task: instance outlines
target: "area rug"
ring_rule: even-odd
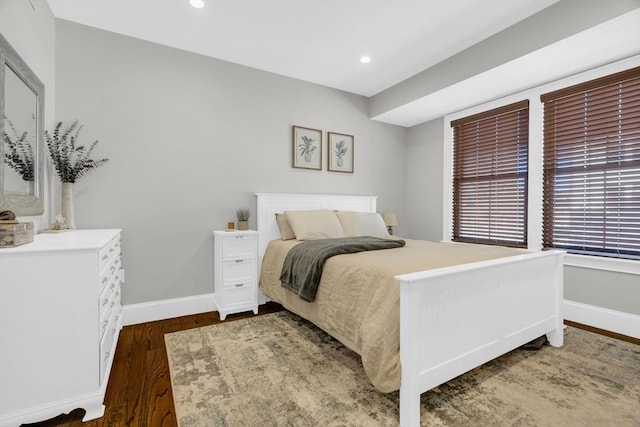
[[[175,407],[180,427],[240,426],[398,426],[398,393],[382,394],[371,386],[364,373],[359,356],[310,323],[286,311],[274,313],[165,335]],[[516,350],[423,394],[421,398],[421,425],[426,426],[597,426],[640,427],[640,346],[574,328],[566,327],[563,348],[547,346],[538,351]]]

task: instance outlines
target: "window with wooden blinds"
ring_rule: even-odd
[[[640,259],[640,67],[542,95],[541,99],[544,104],[543,243],[544,247],[564,249],[568,252],[636,259]]]
[[[527,246],[527,212],[529,115],[528,102],[526,100],[450,122],[454,132],[453,153],[453,233],[452,237],[454,241],[523,247]]]

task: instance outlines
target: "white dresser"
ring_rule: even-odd
[[[81,230],[64,233],[36,235],[33,243],[13,248],[0,249],[0,427],[44,420],[78,408],[86,409],[85,421],[101,417],[104,412],[103,400],[122,322],[120,291],[122,274],[120,230]]]
[[[258,312],[257,292],[258,272],[257,260],[258,250],[258,232],[251,230],[246,231],[214,231],[214,281],[216,306],[222,321],[229,314],[252,310],[256,315]]]

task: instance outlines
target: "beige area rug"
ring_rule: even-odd
[[[180,427],[240,426],[398,426],[398,393],[383,394],[375,390],[366,378],[358,356],[316,327],[294,315],[285,311],[165,335],[175,405]],[[640,427],[640,346],[569,327],[565,331],[565,345],[561,348],[546,346],[540,351],[516,350],[422,395],[421,422],[423,426],[594,426]]]

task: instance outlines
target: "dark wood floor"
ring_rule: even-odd
[[[81,422],[85,410],[76,410],[66,415],[62,415],[47,421],[29,425],[43,427],[61,426],[110,427],[128,426],[155,427],[173,427],[177,426],[173,402],[168,364],[164,341],[164,334],[213,324],[221,323],[217,312],[206,313],[128,326],[121,331],[105,398],[106,409],[103,418],[85,423]],[[617,338],[640,345],[640,340],[582,325],[571,322],[564,322],[570,325]],[[269,303],[260,307],[259,315],[283,310],[279,304]],[[252,316],[251,312],[227,316],[225,322]]]
[[[77,426],[90,427],[118,427],[122,426],[139,427],[173,427],[177,426],[173,402],[168,364],[164,340],[164,334],[213,324],[222,323],[216,311],[193,315],[124,327],[121,331],[106,393],[105,402],[106,409],[103,417],[83,424],[84,410],[80,409],[44,422],[29,424],[29,426],[48,427],[73,427]],[[259,315],[283,310],[279,304],[268,303],[259,307]],[[252,312],[228,315],[225,322],[253,316]]]

